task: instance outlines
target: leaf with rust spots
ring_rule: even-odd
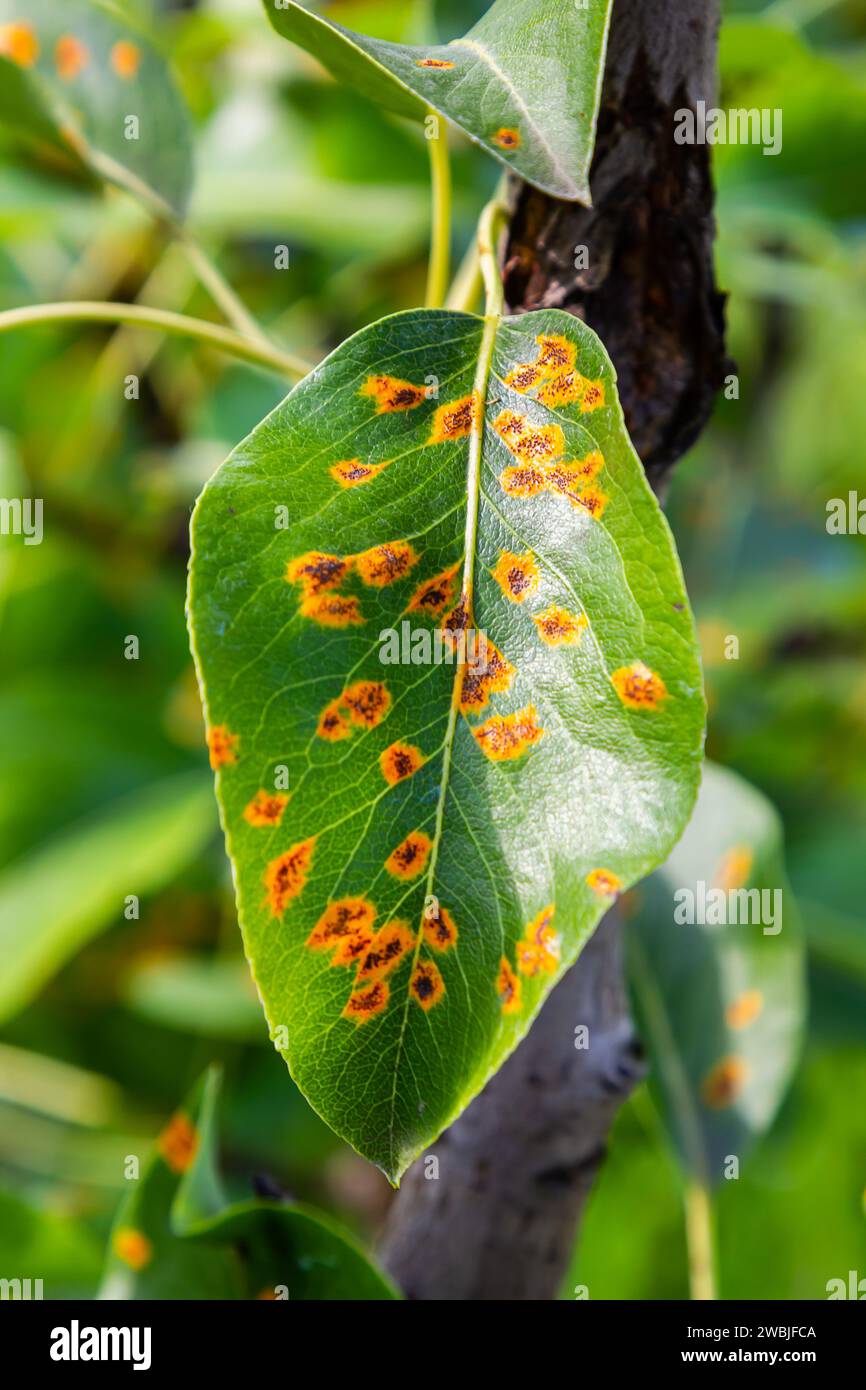
[[[164,59],[131,24],[92,0],[0,0],[0,126],[28,145],[50,146],[53,162],[60,160],[71,170],[108,181],[176,217],[184,214],[192,183],[191,121]],[[126,135],[130,116],[138,118],[136,139]]]
[[[352,31],[301,4],[264,1],[269,20],[280,34],[311,52],[340,82],[352,87],[394,113],[421,121],[431,108],[447,117],[500,161],[530,183],[559,198],[590,203],[589,180],[612,0],[595,0],[585,7],[570,0],[497,0],[465,36],[445,45],[410,46],[377,40]]]
[[[783,867],[781,823],[771,804],[731,771],[706,763],[695,814],[666,864],[621,902],[628,921],[629,971],[643,1038],[652,1059],[651,1087],[681,1162],[688,1174],[709,1185],[723,1181],[728,1154],[742,1158],[774,1119],[797,1060],[805,1026],[805,961],[801,925]],[[594,883],[598,892],[611,888],[601,868]]]
[[[215,771],[245,944],[273,1036],[303,1092],[333,1128],[395,1179],[472,1098],[528,1030],[542,1003],[616,896],[662,861],[688,819],[699,777],[704,711],[696,639],[671,535],[624,430],[611,364],[593,333],[573,317],[552,310],[491,324],[473,315],[427,310],[394,315],[354,336],[302,382],[214,475],[194,514],[189,612],[209,725],[232,731],[238,756]],[[587,414],[578,399],[552,409],[538,391],[563,365],[604,386],[604,404]],[[439,381],[439,393],[407,409],[381,411],[377,395],[360,388],[386,374],[396,382]],[[247,810],[263,792],[280,785],[288,800],[273,825],[251,824]],[[345,487],[333,464],[345,458],[389,465],[361,487]],[[508,469],[534,469],[540,487],[509,491],[501,483]],[[573,503],[603,488],[604,510]],[[525,363],[539,366],[535,385],[514,374]],[[272,525],[276,503],[289,509],[285,530]],[[452,406],[459,407],[454,430],[436,429]]]

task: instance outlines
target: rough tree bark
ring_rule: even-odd
[[[573,312],[599,332],[616,366],[621,401],[633,442],[657,492],[671,466],[701,432],[726,369],[722,298],[716,290],[712,266],[713,204],[708,148],[674,143],[675,111],[714,98],[719,0],[615,0],[592,177],[593,209],[559,201],[516,182],[504,266],[506,299],[512,313],[553,306]],[[568,1261],[584,1204],[603,1155],[614,1116],[641,1072],[640,1049],[630,1020],[623,981],[619,919],[610,912],[572,969],[554,990],[529,1035],[467,1111],[429,1151],[439,1159],[439,1180],[426,1179],[423,1158],[410,1171],[392,1208],[382,1244],[384,1262],[408,1297],[417,1299],[530,1300],[555,1298]],[[575,1049],[575,1026],[588,1026],[590,1047]],[[576,268],[578,247],[587,247],[587,268]]]

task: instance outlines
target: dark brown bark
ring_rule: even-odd
[[[673,142],[676,109],[714,100],[718,0],[615,0],[592,179],[593,209],[553,199],[517,183],[505,261],[506,298],[512,312],[554,306],[576,313],[597,331],[611,355],[629,431],[655,490],[705,425],[724,373],[723,300],[716,290],[712,265],[712,193],[708,147]],[[604,1152],[613,1118],[641,1071],[623,984],[618,918],[611,912],[546,1004],[529,1035],[467,1111],[429,1151],[439,1159],[439,1179],[426,1176],[423,1159],[412,1168],[392,1208],[383,1244],[384,1262],[410,1299],[541,1300],[555,1297],[568,1261],[584,1204]],[[574,1029],[583,1023],[589,1028],[589,1048],[576,1050]],[[588,249],[588,269],[575,269],[575,247]]]

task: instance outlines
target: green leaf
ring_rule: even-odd
[[[116,1299],[242,1299],[283,1297],[301,1301],[394,1299],[397,1291],[344,1232],[323,1215],[302,1206],[255,1199],[227,1206],[217,1170],[217,1106],[220,1081],[218,1071],[211,1070],[165,1127],[145,1171],[122,1203],[115,1221],[103,1281],[102,1297]]]
[[[125,990],[127,1002],[134,1011],[158,1025],[212,1038],[228,1038],[244,1041],[262,1039],[261,1012],[243,958],[206,961],[185,957],[172,959],[145,960],[131,967]]]
[[[589,175],[600,97],[611,0],[598,0],[584,9],[570,0],[497,0],[465,36],[446,45],[416,47],[380,41],[353,32],[297,4],[263,0],[271,22],[280,34],[309,50],[338,79],[397,114],[421,121],[430,107],[447,117],[508,167],[534,185],[558,197],[590,203]]]
[[[139,33],[97,0],[0,0],[0,126],[63,157],[153,203],[154,197],[178,215],[183,215],[192,182],[191,134],[187,112],[163,59]]]
[[[645,875],[666,856],[691,812],[699,776],[704,708],[693,626],[672,539],[625,431],[611,364],[591,329],[563,311],[543,311],[507,321],[422,309],[385,318],[341,345],[243,442],[206,487],[194,515],[189,610],[245,944],[274,1038],[304,1094],[329,1125],[393,1178],[463,1109],[524,1035],[550,988],[572,961],[619,889]],[[467,670],[458,670],[447,635],[462,622]],[[393,649],[411,632],[415,653]]]
[[[667,862],[634,895],[639,905],[628,934],[630,971],[640,1026],[652,1058],[654,1091],[683,1166],[703,1182],[719,1182],[731,1154],[741,1158],[755,1139],[771,1125],[797,1060],[805,1023],[804,953],[801,926],[783,871],[781,823],[768,800],[732,772],[707,763],[694,817]],[[694,901],[696,922],[676,921],[688,915]],[[712,923],[716,913],[726,914],[727,925]],[[753,894],[750,908],[742,894]]]
[[[27,1004],[48,979],[92,936],[111,922],[123,920],[124,900],[130,894],[142,895],[164,886],[200,851],[214,829],[208,788],[199,773],[176,775],[119,799],[0,872],[0,951],[4,964],[0,980],[0,1019],[6,1019]]]

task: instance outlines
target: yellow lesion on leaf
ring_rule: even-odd
[[[537,399],[550,409],[560,408],[583,400],[589,383],[578,371],[566,369],[547,380],[538,390]]]
[[[505,384],[522,394],[529,391],[545,378],[542,368],[534,364],[520,364],[505,376]],[[502,412],[507,415],[512,412]]]
[[[376,906],[362,895],[343,898],[328,904],[306,941],[306,946],[313,950],[332,952],[331,965],[351,965],[366,951],[373,939],[376,914]]]
[[[111,50],[110,59],[112,68],[118,76],[126,80],[130,80],[136,76],[140,67],[142,55],[140,48],[129,40],[121,40],[114,44]]]
[[[0,25],[0,55],[21,67],[28,68],[33,66],[39,58],[40,48],[38,39],[32,25],[22,22],[11,22]]]
[[[548,480],[552,490],[566,494],[575,493],[592,481],[604,467],[604,459],[599,450],[593,450],[582,459],[562,460],[550,466],[548,470]]]
[[[409,987],[413,998],[426,1013],[440,1002],[445,993],[445,985],[437,965],[431,960],[419,960],[413,968]]]
[[[279,825],[289,800],[288,794],[271,792],[265,789],[260,789],[245,808],[243,813],[244,819],[253,827],[274,827]]]
[[[530,497],[544,492],[547,488],[547,474],[545,468],[534,465],[526,465],[516,466],[512,465],[505,468],[500,474],[499,479],[501,487],[506,494],[516,497]]]
[[[536,710],[533,704],[507,715],[494,715],[472,731],[486,757],[496,761],[512,760],[521,756],[543,737],[544,729],[539,724]]]
[[[354,724],[368,729],[375,727],[384,719],[391,704],[391,695],[383,682],[359,681],[346,688],[339,700],[339,704],[348,710],[350,719]]]
[[[454,62],[438,58],[430,57],[416,60],[416,65],[423,68],[440,70],[453,69],[455,66]]]
[[[522,142],[522,138],[519,131],[515,128],[501,127],[491,136],[491,141],[501,149],[508,151],[519,148]]]
[[[356,978],[359,982],[364,979],[379,979],[390,973],[415,946],[415,936],[404,921],[391,921],[376,932],[366,953],[360,959]]]
[[[539,351],[534,365],[543,370],[547,376],[575,368],[577,349],[576,344],[562,334],[542,334],[535,337]]]
[[[192,1166],[198,1146],[198,1135],[187,1115],[179,1110],[162,1131],[157,1140],[157,1149],[167,1165],[174,1173],[180,1174],[185,1172]]]
[[[584,510],[594,517],[600,517],[603,513],[610,497],[593,484],[576,493],[569,493],[568,498],[572,505]]]
[[[71,35],[62,35],[57,40],[54,51],[54,59],[57,72],[62,80],[73,80],[85,67],[89,60],[89,53],[83,42]]]
[[[286,582],[301,585],[305,595],[314,596],[337,587],[351,568],[351,560],[320,551],[310,551],[288,562],[285,574]]]
[[[413,595],[407,607],[408,612],[421,612],[436,616],[446,608],[453,598],[455,587],[455,577],[459,566],[455,564],[432,578],[421,583]]]
[[[145,1268],[151,1261],[153,1254],[152,1242],[144,1233],[135,1228],[124,1226],[118,1228],[112,1235],[112,1247],[117,1258],[131,1269],[137,1272]]]
[[[745,845],[735,845],[724,854],[714,874],[714,885],[726,891],[743,887],[748,881],[753,867],[754,857],[752,849]]]
[[[352,625],[362,625],[365,620],[361,615],[358,597],[331,593],[325,593],[318,595],[311,595],[303,599],[299,610],[301,615],[325,627],[342,628]]]
[[[316,732],[317,736],[327,741],[338,741],[351,736],[352,729],[347,719],[340,708],[340,700],[336,699],[329,702],[319,716]]]
[[[717,1062],[704,1077],[701,1084],[701,1097],[707,1108],[716,1109],[726,1108],[735,1102],[742,1092],[750,1076],[749,1064],[742,1058],[731,1054]]]
[[[505,691],[510,687],[514,674],[514,668],[492,642],[482,633],[478,633],[478,641],[472,656],[461,668],[459,704],[462,713],[476,713],[487,706],[491,694]]]
[[[622,891],[623,883],[619,876],[609,869],[603,868],[595,868],[586,877],[586,884],[600,897],[614,897]]]
[[[505,442],[509,448],[513,449],[515,442],[532,428],[527,416],[508,409],[501,411],[493,422],[493,429]]]
[[[427,386],[420,386],[405,380],[386,375],[371,375],[360,389],[360,394],[375,399],[377,406],[377,414],[397,412],[412,409],[422,404],[427,398]]]
[[[370,482],[390,464],[390,460],[376,464],[362,464],[359,458],[337,462],[329,468],[330,475],[344,488],[351,488]]]
[[[764,997],[761,991],[756,989],[744,991],[726,1007],[725,1015],[726,1023],[732,1030],[739,1031],[745,1029],[758,1019],[763,1010],[764,1004]]]
[[[389,1000],[389,987],[387,981],[379,979],[375,981],[367,988],[351,994],[342,1012],[342,1017],[353,1020],[360,1025],[372,1017],[383,1012],[386,1008]]]
[[[385,779],[390,785],[394,785],[413,775],[424,763],[424,757],[419,748],[396,740],[380,755],[380,768]]]
[[[237,748],[239,741],[239,736],[232,733],[226,725],[216,725],[208,729],[206,738],[209,755],[210,766],[214,770],[237,763]]]
[[[557,605],[552,605],[545,610],[534,615],[532,619],[543,642],[551,646],[577,644],[588,624],[585,614],[574,614]]]
[[[515,603],[523,603],[527,597],[537,589],[540,578],[540,572],[533,553],[529,552],[519,555],[503,550],[496,565],[491,571],[493,577],[507,599]]]
[[[522,983],[507,958],[503,955],[500,961],[496,984],[496,990],[500,1000],[502,1012],[508,1014],[515,1014],[521,1011],[522,1003]]]
[[[605,390],[603,380],[589,381],[584,389],[580,405],[581,413],[587,413],[605,406]]]
[[[480,413],[480,398],[473,392],[455,401],[444,404],[437,408],[434,416],[430,435],[427,443],[431,445],[447,442],[468,436],[472,432]]]
[[[532,427],[524,430],[508,445],[522,463],[527,464],[546,465],[561,457],[565,448],[563,429],[558,425],[552,424],[538,427]]]
[[[400,580],[413,568],[420,558],[408,541],[399,540],[375,546],[354,557],[357,570],[363,582],[369,586],[384,587]]]
[[[561,957],[561,937],[552,926],[555,909],[554,904],[550,904],[539,912],[526,926],[522,939],[517,942],[516,950],[518,970],[526,976],[534,977],[540,973],[555,973],[559,966]]]
[[[458,928],[449,911],[440,904],[434,903],[424,911],[422,918],[422,928],[424,937],[428,945],[437,952],[444,952],[456,946],[458,935]]]
[[[413,831],[392,851],[385,861],[385,867],[388,873],[399,879],[408,880],[415,878],[424,870],[433,843],[425,832]]]
[[[653,672],[641,661],[635,661],[628,666],[620,668],[612,673],[611,680],[620,699],[630,708],[655,710],[668,695],[666,687],[660,676]]]
[[[298,897],[306,884],[316,842],[316,835],[296,844],[269,863],[265,871],[264,880],[267,895],[266,900],[273,917],[281,917],[291,901]]]

